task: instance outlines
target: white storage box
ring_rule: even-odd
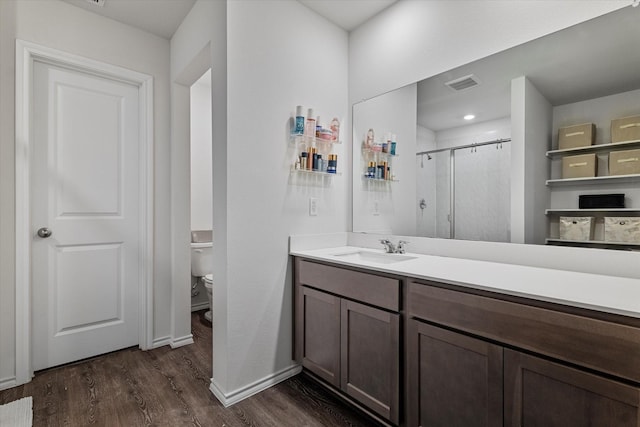
[[[610,242],[640,243],[640,217],[605,217],[604,227],[605,241]]]
[[[559,222],[559,236],[562,240],[585,241],[593,240],[593,236],[595,224],[595,217],[560,217]]]

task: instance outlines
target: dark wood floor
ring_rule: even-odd
[[[202,311],[192,313],[192,326],[195,344],[173,350],[164,347],[145,352],[132,348],[97,357],[83,362],[38,372],[31,383],[0,392],[0,405],[22,397],[33,396],[34,427],[43,426],[183,426],[279,426],[373,426],[378,424],[331,395],[303,375],[299,375],[225,409],[213,396],[208,388],[211,375],[212,346],[211,325],[205,320]]]

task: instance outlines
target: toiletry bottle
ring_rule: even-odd
[[[397,144],[396,139],[396,135],[394,134],[392,134],[391,141],[390,154],[394,156],[396,155],[396,146]]]
[[[337,117],[332,119],[330,127],[332,134],[332,140],[334,141],[338,141],[339,139],[339,135],[340,123]]]
[[[321,123],[320,120],[320,116],[318,116],[316,120],[316,124],[315,133],[316,138],[318,138],[320,137],[320,133],[322,129]]]
[[[306,152],[302,152],[300,158],[300,168],[303,170],[307,170],[308,160],[308,153]]]
[[[295,125],[294,132],[295,135],[303,135],[304,131],[305,117],[304,119],[303,112],[303,106],[297,106],[296,109]]]
[[[310,137],[315,137],[316,129],[316,121],[313,115],[313,109],[309,108],[308,111],[305,128],[305,136]]]
[[[337,155],[335,154],[330,154],[329,156],[329,160],[327,170],[328,174],[329,173],[337,174]]]
[[[374,149],[373,148],[374,142],[374,131],[373,129],[369,129],[366,136],[365,143],[365,149],[370,150]]]
[[[313,155],[314,149],[313,147],[309,147],[308,149],[307,156],[307,170],[312,170],[313,162]]]
[[[316,170],[319,172],[323,172],[323,166],[324,162],[321,154],[317,154],[316,166]]]

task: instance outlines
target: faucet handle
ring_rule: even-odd
[[[405,253],[405,249],[404,246],[410,243],[408,241],[400,240],[397,245],[396,253]]]

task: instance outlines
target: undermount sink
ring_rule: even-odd
[[[338,258],[346,260],[364,261],[382,264],[391,264],[416,259],[416,257],[401,254],[380,252],[360,251],[353,251],[349,252],[331,254]]]

